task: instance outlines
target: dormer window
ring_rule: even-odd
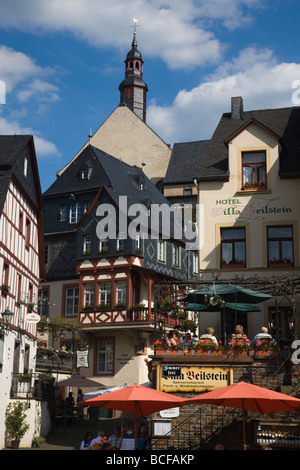
[[[24,158],[24,176],[27,177],[28,166],[28,162],[27,158]]]
[[[258,151],[256,152],[242,152],[242,176],[243,180],[242,182],[242,186],[244,190],[253,190],[266,189],[266,151]]]

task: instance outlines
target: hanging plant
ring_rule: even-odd
[[[221,296],[216,294],[206,294],[205,297],[205,304],[210,307],[223,307],[225,304],[225,302]]]
[[[181,324],[180,329],[183,331],[187,331],[189,330],[194,331],[196,328],[196,323],[192,320],[190,320],[184,319]]]
[[[158,301],[158,312],[162,315],[167,315],[171,316],[176,317],[179,315],[179,308],[177,304],[176,305],[176,300],[171,298],[172,297],[168,297]]]

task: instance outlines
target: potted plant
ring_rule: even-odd
[[[145,304],[141,303],[137,303],[137,304],[132,305],[131,309],[134,310],[139,310],[144,309],[146,308]]]
[[[26,416],[27,405],[25,402],[17,401],[16,402],[12,402],[7,406],[5,415],[6,419],[6,429],[11,440],[11,447],[15,449],[19,448],[20,440],[25,434],[29,428],[29,424],[26,422],[27,414]]]
[[[29,313],[33,312],[34,307],[34,303],[31,303],[31,302],[27,304],[27,308]]]
[[[111,303],[109,302],[107,303],[98,304],[97,307],[98,310],[106,310],[111,309]]]
[[[210,307],[223,307],[225,304],[225,302],[221,296],[216,294],[206,294],[205,297],[205,304]]]
[[[10,289],[10,285],[9,285],[5,283],[3,283],[2,286],[2,293],[3,295],[7,295]]]
[[[41,448],[43,443],[47,440],[44,437],[40,436],[34,436],[32,442],[32,447],[35,448]]]
[[[18,378],[19,382],[30,382],[31,380],[32,375],[33,374],[29,373],[28,368],[24,368],[24,372],[19,374]]]
[[[126,307],[126,303],[124,302],[120,302],[116,304],[116,308],[122,308]]]
[[[244,190],[250,190],[255,191],[259,190],[266,189],[266,184],[264,181],[260,181],[250,182],[246,181],[243,187]]]

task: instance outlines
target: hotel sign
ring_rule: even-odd
[[[173,372],[174,366],[170,366],[164,365],[161,369],[158,383],[160,391],[169,392],[198,392],[209,391],[230,385],[232,381],[232,371],[230,368],[216,367],[210,367],[188,366],[176,367]],[[169,367],[171,371],[167,371]]]

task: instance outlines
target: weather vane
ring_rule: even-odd
[[[134,25],[130,27],[133,27],[134,29],[134,34],[136,34],[136,28],[141,25],[137,25],[138,20],[139,21],[137,18],[133,18]]]

